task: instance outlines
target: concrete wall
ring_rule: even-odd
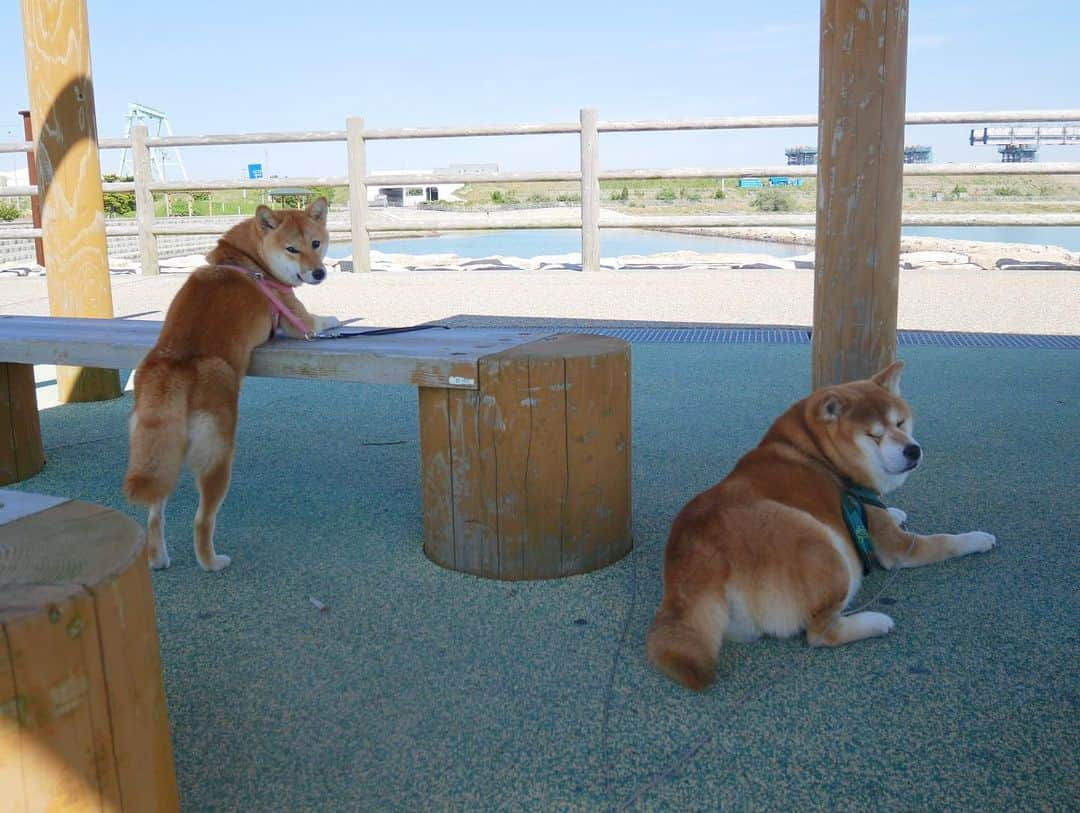
[[[218,235],[166,235],[158,237],[159,257],[164,258],[193,254],[204,254],[216,245]],[[35,264],[34,244],[32,240],[0,240],[0,267],[12,264]],[[139,255],[137,236],[112,236],[107,238],[109,256],[111,260],[137,260]],[[9,224],[7,227],[23,229],[31,227],[29,223]],[[0,225],[0,238],[5,228]],[[223,233],[227,225],[222,228]]]

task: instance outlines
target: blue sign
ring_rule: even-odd
[[[254,164],[248,164],[247,168],[248,168],[249,179],[259,179],[263,178],[263,167],[261,163],[256,163]]]

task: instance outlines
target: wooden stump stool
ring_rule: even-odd
[[[553,578],[588,572],[613,563],[631,550],[631,481],[630,347],[622,340],[600,336],[569,334],[551,336],[479,359],[477,390],[420,388],[421,453],[424,494],[425,554],[443,567],[487,577],[511,580]]]
[[[34,378],[33,366],[28,364],[0,363],[0,486],[9,484],[29,478],[41,470],[45,462],[42,444]]]
[[[174,811],[179,809],[151,588],[142,532],[134,521],[115,511],[91,504],[0,490],[0,753],[0,806],[6,811]]]

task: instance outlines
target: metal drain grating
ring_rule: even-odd
[[[668,343],[691,344],[717,343],[730,344],[776,344],[805,345],[810,343],[811,335],[809,329],[789,328],[593,328],[566,327],[567,331],[578,331],[611,336],[633,343]],[[1080,335],[1003,334],[935,331],[913,331],[901,330],[898,335],[899,346],[938,346],[980,348],[1075,349],[1080,349]]]

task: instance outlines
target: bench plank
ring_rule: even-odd
[[[479,359],[549,335],[551,331],[504,328],[460,328],[447,330],[440,329],[378,336],[359,336],[329,340],[304,341],[279,337],[255,350],[248,375],[264,377],[305,378],[385,384],[404,384],[453,389],[477,389]],[[162,326],[160,321],[88,319],[49,317],[0,316],[0,362],[71,365],[113,368],[134,368],[155,342]]]

